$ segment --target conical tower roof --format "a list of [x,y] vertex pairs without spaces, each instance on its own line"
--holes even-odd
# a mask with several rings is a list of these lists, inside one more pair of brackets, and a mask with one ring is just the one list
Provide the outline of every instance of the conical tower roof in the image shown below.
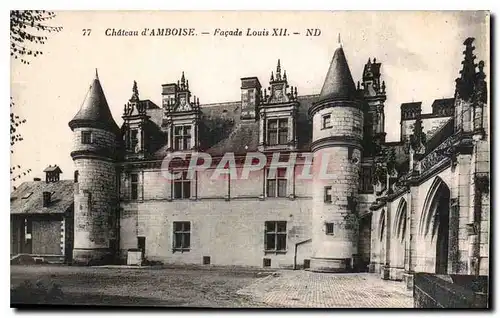
[[357,91],[349,68],[342,46],[336,49],[334,54],[327,74],[319,97],[318,102],[329,100],[355,100],[357,96]]
[[96,71],[96,76],[90,88],[80,109],[73,119],[69,123],[70,128],[72,129],[79,127],[91,127],[103,129],[114,132],[118,132],[119,128],[113,118],[105,97],[103,90],[98,77],[97,70]]

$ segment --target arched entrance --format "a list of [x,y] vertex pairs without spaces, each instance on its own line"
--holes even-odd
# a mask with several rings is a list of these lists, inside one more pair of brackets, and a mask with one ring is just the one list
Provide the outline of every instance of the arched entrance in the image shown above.
[[379,249],[380,265],[385,265],[386,261],[386,243],[384,237],[385,239],[386,231],[386,221],[385,210],[382,210],[380,214],[378,232],[379,245]]
[[407,250],[406,241],[407,217],[407,205],[406,201],[403,197],[399,202],[394,223],[394,230],[393,234],[395,246],[393,248],[393,252],[394,266],[398,268],[403,268],[408,262]]
[[446,274],[448,267],[449,241],[450,197],[450,189],[438,176],[431,187],[424,206],[424,217],[420,225],[421,229],[425,237],[430,238],[430,242],[435,243],[435,274]]
[[449,238],[449,216],[450,196],[450,192],[448,187],[443,187],[438,199],[436,198],[435,221],[433,228],[433,236],[436,240],[436,274],[447,274],[448,262]]

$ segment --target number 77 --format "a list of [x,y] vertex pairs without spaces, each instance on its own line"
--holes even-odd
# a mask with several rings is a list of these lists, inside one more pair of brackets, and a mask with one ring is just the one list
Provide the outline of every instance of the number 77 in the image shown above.
[[90,36],[91,32],[91,29],[82,29],[83,35],[84,36]]

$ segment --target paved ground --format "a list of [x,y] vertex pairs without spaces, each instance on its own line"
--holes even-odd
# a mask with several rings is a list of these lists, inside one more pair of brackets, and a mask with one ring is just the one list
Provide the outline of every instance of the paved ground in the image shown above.
[[406,290],[402,282],[385,281],[381,280],[378,275],[366,273],[344,274],[315,273],[304,271],[280,271],[280,277],[269,276],[260,279],[253,284],[238,291],[239,294],[252,296],[254,300],[272,306],[293,307],[366,308],[413,308],[413,303],[412,293]]
[[[132,269],[126,268],[78,267],[34,265],[30,266],[11,265],[11,288],[15,288],[29,281],[34,285],[41,281],[46,287],[54,283],[61,285],[63,296],[57,303],[87,305],[109,305],[217,307],[412,307],[411,293],[405,291],[402,283],[383,281],[373,274],[326,274],[301,271],[278,271],[273,275],[260,269],[217,267],[180,267]],[[33,303],[28,298],[24,303]]]
[[[130,305],[141,306],[179,306],[212,307],[260,307],[264,304],[252,301],[250,297],[236,294],[238,290],[252,283],[259,278],[259,270],[250,270],[238,268],[197,267],[149,268],[137,269],[119,268],[81,267],[33,265],[29,266],[11,265],[11,288],[15,288],[28,280],[34,285],[38,282],[42,282],[46,287],[54,283],[59,284],[64,295],[62,300],[56,303],[63,304],[114,306]],[[32,303],[33,296],[29,296],[23,303]]]

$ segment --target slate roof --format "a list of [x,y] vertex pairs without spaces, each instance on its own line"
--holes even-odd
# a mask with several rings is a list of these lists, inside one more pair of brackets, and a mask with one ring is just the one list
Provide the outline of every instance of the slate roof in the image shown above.
[[342,47],[336,49],[334,54],[328,71],[318,101],[342,99],[354,100],[358,94]]
[[[257,151],[259,136],[259,123],[255,120],[241,120],[241,101],[228,102],[200,105],[202,114],[199,137],[200,141],[200,151],[207,152],[214,156],[221,156],[228,152],[232,152],[236,154],[242,154],[252,151]],[[312,123],[309,119],[308,114],[308,110],[312,104],[318,97],[318,95],[306,95],[298,97],[299,106],[297,116],[297,125],[298,151],[309,151],[312,135]],[[165,144],[153,154],[153,158],[162,159],[167,155],[167,145]]]
[[[255,120],[241,120],[241,101],[228,102],[200,105],[201,112],[202,112],[199,136],[200,142],[200,151],[207,152],[214,156],[221,156],[228,152],[232,152],[236,154],[242,154],[252,151],[257,151],[259,136],[259,123]],[[309,151],[312,135],[312,123],[309,119],[307,112],[311,105],[318,97],[318,95],[306,95],[298,97],[299,106],[296,120],[297,120],[298,151]],[[162,159],[167,155],[167,145],[165,144],[154,153],[153,158]]]
[[[60,180],[62,181],[48,183],[41,181],[36,181],[24,182],[15,190],[11,194],[10,205],[11,203],[11,214],[64,214],[73,204],[73,194],[74,184],[73,180]],[[52,193],[51,202],[48,207],[43,207],[43,191],[47,191]]]
[[209,150],[205,151],[212,155],[223,155],[227,152],[232,152],[236,154],[244,154],[247,152],[252,152],[257,151],[259,132],[259,123],[253,120],[251,121],[243,121],[238,124],[235,128],[229,135],[229,136],[208,149]]
[[119,129],[111,114],[107,101],[96,72],[96,77],[91,85],[83,103],[80,109],[73,119],[69,123],[70,128],[72,129],[83,126],[88,127],[95,127],[104,129],[115,132],[119,131]]

